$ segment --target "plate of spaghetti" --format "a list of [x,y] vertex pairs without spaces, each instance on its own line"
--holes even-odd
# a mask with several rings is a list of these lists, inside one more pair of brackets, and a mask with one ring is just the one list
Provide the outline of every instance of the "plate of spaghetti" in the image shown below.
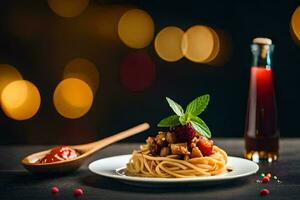
[[89,169],[93,172],[102,176],[117,179],[124,182],[137,185],[144,185],[153,186],[158,185],[163,186],[167,186],[171,184],[202,183],[218,183],[248,176],[257,172],[259,168],[257,164],[251,161],[241,158],[228,156],[225,150],[215,144],[211,137],[211,132],[207,125],[198,115],[202,113],[206,108],[210,99],[209,95],[203,95],[190,102],[184,111],[182,107],[177,103],[169,98],[166,100],[176,115],[172,115],[161,120],[157,125],[163,130],[159,130],[157,134],[147,137],[145,144],[141,144],[139,149],[134,150],[132,154],[116,156],[102,159],[95,161],[89,165]]

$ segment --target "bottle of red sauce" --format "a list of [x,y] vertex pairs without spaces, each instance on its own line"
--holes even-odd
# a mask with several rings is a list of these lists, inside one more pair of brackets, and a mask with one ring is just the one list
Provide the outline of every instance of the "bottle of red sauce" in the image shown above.
[[271,40],[267,38],[255,38],[251,46],[251,50],[253,55],[253,61],[251,69],[250,82],[248,101],[245,130],[244,134],[246,150],[245,157],[256,162],[266,161],[267,162],[272,162],[278,159],[279,141],[279,131],[277,123],[277,116],[273,77],[273,73],[271,65],[271,59],[274,48]]

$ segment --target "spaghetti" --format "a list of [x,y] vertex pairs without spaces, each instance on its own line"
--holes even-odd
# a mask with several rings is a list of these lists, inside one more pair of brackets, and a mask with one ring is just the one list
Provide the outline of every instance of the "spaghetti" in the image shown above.
[[214,153],[212,155],[193,158],[185,160],[181,156],[177,155],[169,155],[165,157],[159,156],[153,156],[149,154],[149,150],[143,144],[140,151],[134,151],[132,156],[127,166],[127,174],[130,175],[148,177],[179,178],[183,178],[201,176],[210,176],[219,175],[226,172],[227,155],[225,151],[218,147],[214,145],[213,148]]

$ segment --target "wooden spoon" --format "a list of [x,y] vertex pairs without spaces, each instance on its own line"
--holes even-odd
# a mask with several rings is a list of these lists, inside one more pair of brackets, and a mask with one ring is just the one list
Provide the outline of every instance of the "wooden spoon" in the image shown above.
[[35,173],[61,173],[70,172],[75,170],[79,168],[84,162],[90,156],[97,151],[113,143],[131,136],[146,130],[150,127],[148,123],[143,123],[127,130],[121,132],[98,141],[86,144],[69,146],[81,154],[78,157],[61,161],[49,163],[37,163],[38,160],[42,158],[48,153],[52,150],[50,149],[32,154],[26,157],[22,161],[22,165],[29,171]]

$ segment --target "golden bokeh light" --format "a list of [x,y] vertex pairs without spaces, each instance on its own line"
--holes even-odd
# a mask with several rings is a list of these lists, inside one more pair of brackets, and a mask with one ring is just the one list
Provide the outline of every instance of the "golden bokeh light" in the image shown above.
[[60,82],[56,88],[54,92],[53,100],[54,104],[55,107],[58,113],[67,118],[73,119],[82,117],[84,115],[88,112],[92,105],[93,99],[93,93],[91,89],[88,84],[81,80],[76,78],[69,78]]
[[146,47],[150,44],[154,36],[154,23],[150,15],[146,12],[142,10],[138,9],[133,9],[124,13],[120,19],[118,25],[118,34],[123,43],[132,48],[137,48],[137,49]]
[[293,38],[297,43],[298,44],[300,44],[300,6],[298,6],[294,12],[291,19],[291,31]]
[[86,59],[82,58],[76,58],[72,60],[65,66],[63,77],[64,79],[71,78],[76,78],[81,80],[85,82],[89,85],[93,92],[95,94],[99,86],[99,73],[97,68],[94,63]]
[[216,31],[213,29],[209,27],[206,27],[209,29],[213,36],[214,45],[213,50],[211,54],[204,62],[208,63],[214,60],[218,55],[220,51],[220,40],[218,35]]
[[112,42],[116,42],[120,43],[120,39],[118,35],[118,24],[120,19],[125,12],[134,8],[133,6],[125,5],[104,5],[97,7],[93,7],[86,12],[87,13],[82,16],[81,22],[82,26],[82,29],[86,31],[88,35],[90,35],[95,38],[98,39],[102,39],[102,42],[107,41],[111,45]]
[[214,66],[223,66],[230,58],[232,51],[232,47],[231,38],[229,34],[225,31],[217,29],[212,29],[212,30],[217,38],[216,40],[217,42],[215,46],[214,50],[211,56],[206,63],[209,65]]
[[163,59],[167,61],[172,62],[180,60],[183,56],[182,47],[181,49],[182,38],[184,34],[184,31],[177,27],[173,26],[169,26],[161,30],[157,35],[155,39],[155,44],[154,42],[155,49],[158,55]]
[[24,80],[18,80],[12,82],[5,87],[1,95],[1,106],[5,114],[9,117],[16,120],[24,120],[32,118],[37,112],[40,106],[41,98],[40,99],[40,94],[37,87],[32,83],[28,81]]
[[214,53],[214,51],[217,46],[218,41],[216,41],[216,36],[212,30],[212,29],[206,26],[201,25],[197,25],[190,28],[184,33],[182,41],[182,50],[184,55],[190,60],[194,62],[201,63],[209,62]]
[[75,17],[79,15],[85,10],[89,3],[89,0],[48,0],[48,4],[49,6],[52,10],[54,12],[58,15],[62,17],[70,18],[71,17]]
[[18,70],[14,67],[10,65],[6,64],[0,64],[0,97],[4,88],[10,83],[16,80],[20,80],[23,79],[22,76]]

